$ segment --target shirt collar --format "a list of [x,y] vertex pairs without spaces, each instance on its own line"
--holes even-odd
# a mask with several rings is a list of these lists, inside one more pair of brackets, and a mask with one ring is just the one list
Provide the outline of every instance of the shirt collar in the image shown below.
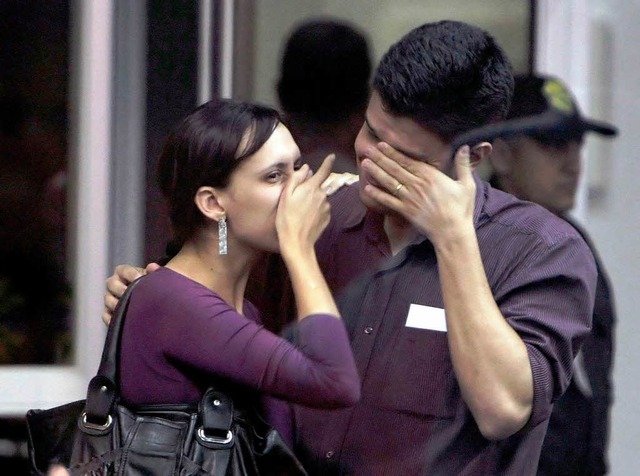
[[473,219],[474,228],[477,229],[484,211],[485,204],[487,199],[487,194],[488,184],[485,182],[474,172],[473,177],[476,184],[476,193],[474,210]]

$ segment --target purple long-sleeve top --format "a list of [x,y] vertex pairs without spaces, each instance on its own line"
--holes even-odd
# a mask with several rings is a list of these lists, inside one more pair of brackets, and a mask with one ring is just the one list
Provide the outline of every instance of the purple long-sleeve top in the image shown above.
[[[334,408],[352,405],[360,398],[360,382],[343,322],[334,316],[323,314],[309,315],[297,325],[297,346],[263,328],[257,310],[246,300],[242,315],[208,288],[168,268],[161,268],[143,279],[132,293],[123,331],[121,353],[121,395],[129,404],[196,403],[211,383],[221,379],[289,401],[313,407]],[[282,416],[272,415],[276,420]]]

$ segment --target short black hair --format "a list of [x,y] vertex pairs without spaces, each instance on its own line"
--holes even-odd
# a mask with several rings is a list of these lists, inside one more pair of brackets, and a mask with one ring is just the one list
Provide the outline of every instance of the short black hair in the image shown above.
[[353,25],[337,19],[317,18],[305,22],[297,26],[286,41],[281,63],[281,75],[277,85],[277,92],[280,104],[285,114],[303,114],[310,120],[321,122],[334,122],[346,118],[353,112],[363,110],[369,98],[369,82],[372,68],[367,37]]
[[461,22],[448,20],[423,25],[414,29],[393,45],[383,57],[374,75],[373,88],[380,96],[385,107],[390,113],[411,118],[424,125],[449,141],[457,135],[474,128],[504,119],[509,108],[514,86],[513,71],[509,60],[492,36],[482,29]]
[[279,114],[275,109],[255,104],[230,100],[216,99],[203,104],[194,110],[175,127],[165,141],[159,157],[158,168],[158,179],[160,188],[167,203],[174,234],[174,243],[180,246],[196,232],[204,223],[204,219],[194,202],[195,195],[200,186],[226,187],[232,174],[242,161],[258,151],[271,136],[281,120]]

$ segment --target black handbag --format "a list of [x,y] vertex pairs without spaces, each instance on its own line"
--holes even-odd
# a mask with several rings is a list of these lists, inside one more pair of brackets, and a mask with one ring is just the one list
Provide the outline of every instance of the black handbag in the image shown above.
[[117,367],[120,338],[130,294],[138,280],[130,285],[120,300],[109,327],[98,373],[89,383],[86,399],[46,410],[29,410],[26,416],[28,431],[28,446],[32,475],[45,475],[51,464],[60,464],[68,468],[71,475],[178,475],[182,476],[197,475],[233,476],[254,475],[306,475],[305,471],[277,431],[264,422],[254,407],[241,398],[232,398],[230,393],[215,387],[209,388],[197,406],[181,405],[150,405],[133,409],[120,404]]

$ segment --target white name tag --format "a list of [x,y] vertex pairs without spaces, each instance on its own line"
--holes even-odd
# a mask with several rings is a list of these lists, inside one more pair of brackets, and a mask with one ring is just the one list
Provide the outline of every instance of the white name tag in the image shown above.
[[415,304],[411,304],[407,317],[406,323],[406,327],[418,328],[443,332],[447,332],[445,313],[445,309]]

